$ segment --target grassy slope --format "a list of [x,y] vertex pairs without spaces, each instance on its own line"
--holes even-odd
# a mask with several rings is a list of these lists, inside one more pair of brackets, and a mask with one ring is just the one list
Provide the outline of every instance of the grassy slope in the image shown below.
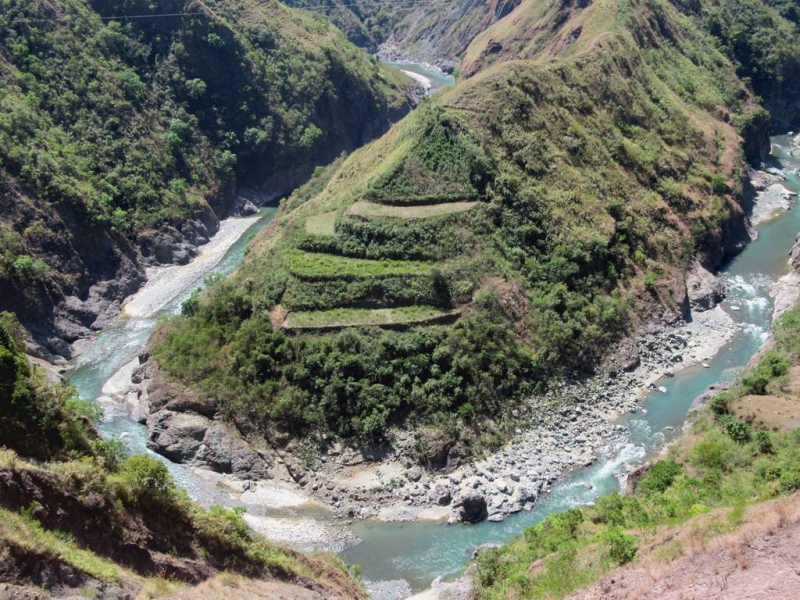
[[[632,568],[639,568],[638,560],[666,564],[702,550],[717,536],[737,531],[756,515],[771,513],[774,503],[758,504],[777,497],[788,496],[800,488],[800,429],[792,427],[782,418],[779,423],[760,416],[762,402],[766,410],[776,397],[782,398],[789,421],[800,414],[800,306],[789,312],[778,322],[770,349],[754,367],[742,374],[735,388],[718,395],[696,419],[691,431],[670,448],[669,452],[636,485],[635,494],[602,496],[593,507],[582,507],[548,517],[542,523],[527,530],[522,538],[502,548],[485,552],[477,561],[475,599],[560,598],[610,572],[618,565],[634,561]],[[735,415],[743,398],[749,398],[752,408],[741,420]]]
[[[169,374],[217,395],[230,418],[295,433],[371,440],[384,434],[386,425],[430,423],[478,445],[496,443],[510,421],[503,420],[520,397],[565,368],[591,368],[612,343],[654,314],[679,315],[685,295],[684,268],[696,254],[714,268],[742,215],[737,202],[745,172],[738,129],[762,117],[734,68],[696,21],[666,3],[604,1],[579,9],[567,3],[526,3],[478,39],[465,62],[469,77],[423,106],[366,149],[356,153],[288,201],[279,220],[256,240],[244,265],[230,281],[216,286],[194,307],[193,314],[161,329],[155,355]],[[416,328],[400,333],[363,329],[332,335],[303,335],[291,338],[270,329],[267,314],[340,308],[380,309],[409,306],[463,309],[461,319],[450,327]],[[400,211],[478,201],[473,210],[419,219],[358,216],[348,208],[364,200]],[[337,211],[334,236],[310,234],[305,224]],[[526,41],[473,64],[494,38]],[[314,269],[297,272],[297,259]],[[416,356],[432,357],[423,367]]]
[[[90,285],[119,276],[137,262],[136,245],[151,253],[149,231],[160,230],[176,235],[188,219],[200,219],[212,232],[232,202],[238,182],[265,186],[267,194],[286,193],[310,174],[316,164],[325,163],[367,141],[407,109],[406,87],[410,84],[401,74],[383,68],[344,39],[340,32],[314,15],[290,10],[276,1],[196,2],[140,2],[53,0],[37,3],[6,0],[0,15],[0,210],[0,284],[5,288],[0,308],[17,312],[26,324],[46,321],[46,310],[73,293],[83,299]],[[101,21],[100,16],[184,11],[196,13],[188,17]],[[109,290],[119,298],[132,290]]]
[[[251,531],[238,512],[218,508],[204,509],[190,501],[173,483],[164,465],[143,455],[126,458],[117,444],[100,441],[89,419],[98,417],[96,406],[76,400],[73,389],[45,386],[39,373],[29,366],[20,342],[18,326],[10,314],[0,312],[0,437],[5,448],[0,448],[0,550],[4,563],[4,582],[25,585],[43,585],[46,589],[88,585],[93,581],[114,585],[144,597],[155,597],[177,590],[180,582],[198,584],[225,570],[266,581],[279,581],[348,598],[365,598],[364,592],[338,561],[325,557],[313,558],[273,545]],[[72,568],[73,575],[60,581],[55,564]],[[27,463],[18,454],[51,462]]]

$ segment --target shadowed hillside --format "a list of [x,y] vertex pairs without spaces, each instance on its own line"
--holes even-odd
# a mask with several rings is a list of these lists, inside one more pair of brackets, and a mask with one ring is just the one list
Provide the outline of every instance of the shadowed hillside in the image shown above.
[[145,264],[186,263],[217,230],[219,220],[234,207],[239,188],[246,187],[257,201],[269,201],[287,193],[307,179],[316,167],[374,138],[410,109],[405,77],[381,67],[320,18],[288,9],[276,1],[182,2],[48,0],[43,2],[7,1],[0,16],[0,230],[0,309],[14,311],[42,345],[42,352],[70,357],[70,344],[92,328],[101,328],[115,315],[119,302],[142,284]]

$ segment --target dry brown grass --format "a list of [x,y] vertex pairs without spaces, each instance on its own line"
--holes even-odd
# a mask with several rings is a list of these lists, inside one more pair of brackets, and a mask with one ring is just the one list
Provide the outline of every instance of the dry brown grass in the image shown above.
[[754,546],[763,545],[776,536],[800,524],[800,494],[793,497],[774,500],[749,507],[744,513],[741,526],[728,533],[717,534],[714,525],[722,522],[726,516],[725,508],[700,516],[682,526],[661,528],[641,547],[636,564],[614,571],[599,582],[574,594],[572,599],[623,599],[628,600],[665,597],[678,598],[689,588],[707,586],[709,577],[720,590],[728,589],[728,581],[735,573],[749,570],[754,566],[748,556]]

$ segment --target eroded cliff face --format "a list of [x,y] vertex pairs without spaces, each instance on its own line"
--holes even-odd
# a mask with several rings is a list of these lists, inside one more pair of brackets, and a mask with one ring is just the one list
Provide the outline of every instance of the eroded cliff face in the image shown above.
[[379,54],[390,59],[402,59],[426,62],[439,66],[448,73],[459,67],[462,56],[475,37],[499,20],[507,16],[519,5],[521,0],[451,0],[445,3],[423,4],[408,12],[393,29],[381,46]]
[[[240,185],[251,189],[251,197],[263,203],[285,196],[309,177],[315,168],[379,135],[411,109],[411,82],[398,73],[383,68],[316,16],[294,12],[275,2],[164,2],[155,9],[146,3],[96,0],[89,5],[63,0],[48,0],[42,3],[12,2],[5,11],[0,39],[0,117],[0,310],[15,311],[34,338],[33,352],[52,361],[72,356],[71,344],[89,331],[109,324],[123,300],[145,281],[145,265],[186,264],[219,229],[219,221],[235,206]],[[127,20],[108,17],[187,12],[183,17]]]
[[379,0],[287,0],[287,4],[326,15],[338,27],[343,30],[352,42],[387,60],[405,61],[435,65],[449,73],[458,68],[462,54],[477,35],[510,13],[520,4],[520,0],[444,0],[430,3],[399,0],[389,5]]

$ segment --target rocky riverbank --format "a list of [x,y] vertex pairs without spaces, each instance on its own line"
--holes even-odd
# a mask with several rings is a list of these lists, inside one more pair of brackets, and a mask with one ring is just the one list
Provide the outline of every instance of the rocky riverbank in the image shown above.
[[243,218],[230,218],[220,223],[217,233],[196,251],[196,257],[181,268],[174,268],[174,266],[155,266],[147,269],[147,283],[135,294],[126,300],[122,308],[123,315],[138,318],[150,318],[183,291],[202,280],[224,257],[226,253],[260,217],[254,216]]
[[476,462],[454,469],[448,474],[423,471],[402,456],[402,440],[397,440],[398,456],[374,464],[351,452],[328,457],[311,466],[308,475],[309,494],[342,515],[388,520],[441,519],[472,522],[482,520],[502,521],[510,514],[532,508],[538,497],[569,470],[592,463],[601,447],[623,441],[625,431],[611,421],[619,415],[638,410],[643,395],[655,388],[658,380],[690,365],[709,360],[735,334],[736,326],[727,314],[718,307],[712,310],[696,313],[692,322],[674,329],[655,330],[643,336],[627,352],[627,364],[608,375],[587,381],[564,382],[544,396],[531,399],[519,415],[521,425],[514,440],[497,453]]
[[[540,495],[569,470],[592,463],[601,448],[623,442],[626,431],[612,422],[616,416],[638,410],[642,396],[655,388],[658,380],[690,365],[709,360],[733,336],[737,326],[721,308],[695,311],[692,321],[677,327],[657,326],[620,352],[618,365],[600,379],[564,382],[543,396],[533,398],[516,414],[520,424],[514,439],[500,451],[476,462],[437,471],[425,471],[410,461],[415,437],[408,433],[394,433],[391,453],[378,462],[361,452],[339,447],[302,462],[294,455],[255,443],[246,443],[234,430],[214,417],[216,410],[207,399],[187,395],[174,384],[163,382],[146,359],[143,367],[132,365],[116,379],[123,379],[134,369],[132,390],[103,389],[124,400],[138,419],[148,424],[148,447],[174,460],[233,474],[246,483],[240,499],[253,506],[278,506],[268,498],[292,497],[299,503],[307,501],[326,507],[342,518],[376,518],[389,521],[426,519],[473,522],[485,519],[500,521],[512,513],[531,509]],[[459,449],[450,447],[445,453],[453,461]],[[718,288],[705,293],[719,294]],[[250,483],[251,479],[270,480]]]

